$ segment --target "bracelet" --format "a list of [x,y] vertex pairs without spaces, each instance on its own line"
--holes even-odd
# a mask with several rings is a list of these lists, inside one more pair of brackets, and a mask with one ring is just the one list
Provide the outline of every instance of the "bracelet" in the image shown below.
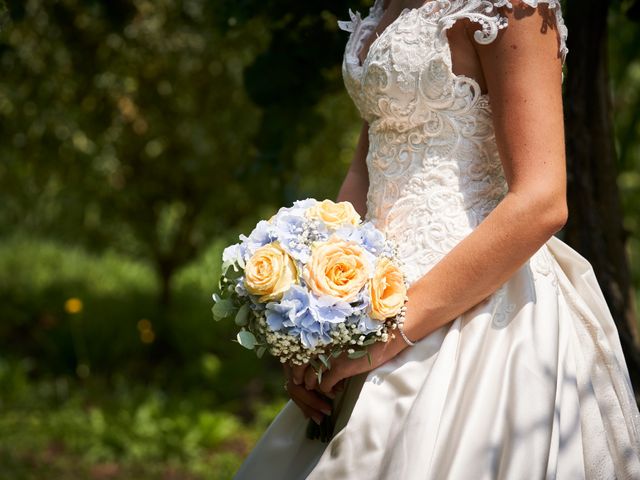
[[397,329],[400,333],[401,336],[405,342],[409,346],[414,346],[415,344],[416,343],[408,339],[408,338],[404,332],[403,329],[404,322],[406,310],[406,301],[405,303],[401,308],[401,310],[397,320]]
[[414,346],[415,344],[415,343],[408,339],[408,338],[405,334],[402,328],[402,325],[400,325],[399,324],[398,329],[404,341],[410,346]]

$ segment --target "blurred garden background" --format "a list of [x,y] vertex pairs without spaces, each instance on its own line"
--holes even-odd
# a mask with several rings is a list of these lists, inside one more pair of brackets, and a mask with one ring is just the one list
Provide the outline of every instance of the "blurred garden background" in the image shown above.
[[[372,2],[362,0],[309,2],[238,0],[4,0],[0,10],[0,479],[228,479],[285,402],[280,365],[267,359],[260,360],[233,341],[235,325],[214,322],[210,313],[223,248],[280,207],[305,197],[335,198],[349,165],[360,127],[359,118],[342,85],[340,65],[347,34],[337,28],[337,19],[347,19],[349,7],[365,14]],[[569,0],[565,6],[570,48],[565,80],[572,222],[566,228],[566,240],[593,261],[619,325],[635,383],[639,373],[635,307],[640,289],[640,9],[638,1],[600,1],[596,7]]]

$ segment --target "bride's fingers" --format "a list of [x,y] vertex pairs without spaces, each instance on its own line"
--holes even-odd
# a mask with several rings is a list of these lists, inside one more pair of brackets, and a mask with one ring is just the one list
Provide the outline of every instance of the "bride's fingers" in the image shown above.
[[291,374],[293,382],[297,385],[301,385],[304,381],[305,370],[307,369],[308,364],[298,365],[293,364],[291,367]]
[[304,379],[304,384],[307,390],[315,390],[315,389],[318,384],[317,379],[317,375],[318,375],[315,369],[313,368],[307,368],[305,372]]
[[309,406],[302,402],[298,399],[294,397],[291,397],[292,401],[296,404],[306,418],[311,418],[318,424],[320,424],[322,420],[322,414],[319,412],[310,408]]
[[322,399],[318,392],[312,390],[308,390],[302,385],[298,386],[289,384],[287,391],[288,391],[293,400],[297,400],[303,403],[308,407],[313,410],[321,416],[322,413],[329,415],[331,412],[331,406],[329,403]]
[[329,369],[323,374],[321,382],[319,383],[318,388],[321,392],[330,398],[335,398],[334,386],[337,386],[344,378],[338,377],[337,370]]

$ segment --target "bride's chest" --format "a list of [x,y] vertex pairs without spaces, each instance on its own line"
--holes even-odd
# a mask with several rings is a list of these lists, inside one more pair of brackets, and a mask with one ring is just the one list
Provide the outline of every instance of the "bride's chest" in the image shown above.
[[342,72],[346,88],[364,118],[370,122],[382,118],[410,126],[426,120],[436,112],[455,111],[469,107],[481,97],[479,85],[471,78],[455,75],[452,70],[451,52],[446,34],[440,22],[417,9],[406,9],[371,42],[362,65],[358,56],[374,31],[378,19],[364,19],[354,18],[353,29],[346,45],[342,66]]

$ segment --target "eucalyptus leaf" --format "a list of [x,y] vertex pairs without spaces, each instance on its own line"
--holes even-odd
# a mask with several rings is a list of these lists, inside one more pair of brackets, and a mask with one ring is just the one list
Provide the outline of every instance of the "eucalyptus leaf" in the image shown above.
[[334,350],[331,355],[331,356],[335,358],[339,357],[342,353],[342,350],[338,349],[339,350]]
[[229,279],[231,280],[236,279],[243,275],[244,271],[238,268],[238,270],[235,265],[231,265],[225,272],[224,276]]
[[317,380],[318,384],[320,384],[322,380],[323,370],[321,369],[316,372],[317,374]]
[[216,302],[212,308],[212,312],[214,319],[218,320],[226,318],[231,316],[235,310],[235,306],[231,300],[222,298],[220,301]]
[[326,368],[329,369],[330,367],[329,358],[328,360],[327,356],[321,353],[318,356],[319,359]]
[[263,345],[256,349],[256,354],[258,358],[262,358],[262,357],[265,352],[267,347]]
[[249,305],[245,303],[241,306],[236,314],[235,319],[235,323],[239,326],[243,326],[247,325],[250,311],[250,309]]
[[376,337],[371,337],[373,338],[368,339],[364,341],[363,340],[363,345],[366,346],[370,345],[376,342]]
[[321,368],[320,364],[314,359],[312,357],[309,361],[309,362],[313,367],[316,371],[320,370]]
[[257,341],[254,335],[250,331],[246,330],[241,330],[237,335],[237,339],[240,344],[244,347],[250,350],[254,349],[255,345],[256,345]]
[[358,350],[348,354],[348,358],[353,359],[355,359],[360,358],[367,354],[367,351],[365,350]]

